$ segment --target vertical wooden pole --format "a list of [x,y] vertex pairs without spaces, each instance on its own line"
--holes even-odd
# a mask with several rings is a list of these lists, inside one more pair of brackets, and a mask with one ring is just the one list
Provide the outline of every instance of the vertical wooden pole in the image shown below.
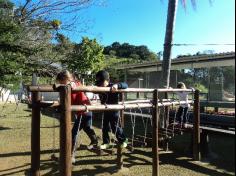
[[32,95],[32,113],[31,132],[31,168],[31,172],[30,170],[32,176],[40,176],[40,105],[39,107],[40,99],[40,93],[38,92],[33,92]]
[[71,150],[72,146],[71,141],[72,141],[71,132],[71,86],[69,85],[65,86],[61,86],[60,89],[60,99],[61,109],[60,128],[60,175],[63,176],[71,176],[71,164],[72,166],[71,159]]
[[117,157],[118,169],[122,169],[123,167],[123,156],[122,155],[123,151],[121,146],[119,145],[118,144],[117,153]]
[[152,175],[155,176],[159,176],[159,159],[158,142],[158,124],[159,116],[158,97],[158,93],[157,89],[156,89],[153,94],[154,109],[153,110],[153,119],[152,117],[153,124],[152,139],[153,143],[152,146],[153,160],[153,164]]
[[198,90],[196,90],[194,96],[194,120],[193,137],[194,137],[193,142],[193,156],[194,160],[200,161],[199,160],[201,159],[200,152],[200,101],[199,97],[200,91]]

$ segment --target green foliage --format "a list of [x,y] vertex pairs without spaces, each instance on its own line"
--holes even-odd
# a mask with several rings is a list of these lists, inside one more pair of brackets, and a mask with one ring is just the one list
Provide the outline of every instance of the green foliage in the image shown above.
[[119,71],[118,71],[114,68],[118,65],[125,64],[131,64],[138,63],[139,61],[139,60],[131,58],[120,58],[115,56],[107,55],[105,57],[104,65],[104,69],[108,71],[110,74],[111,80],[112,82],[116,82],[120,80],[120,79],[124,77],[125,74],[123,70]]
[[222,70],[224,78],[224,89],[229,92],[231,92],[235,94],[235,67],[224,67]]
[[7,0],[0,0],[0,10],[5,9],[12,9],[14,5],[11,1]]
[[[0,65],[0,76],[7,74],[15,74],[16,72],[20,72],[24,75],[30,75],[34,72],[39,73],[52,71],[49,69],[50,63],[58,61],[58,52],[55,50],[53,50],[54,46],[51,42],[52,36],[52,28],[48,22],[41,19],[31,19],[26,23],[19,21],[19,13],[21,13],[22,7],[17,7],[13,13],[13,6],[8,5],[7,8],[3,5],[1,5],[8,1],[0,1]],[[52,20],[53,24],[59,27],[60,21],[56,20]]]
[[114,42],[113,44],[104,48],[104,54],[107,55],[115,56],[123,58],[132,58],[138,60],[147,61],[158,60],[159,58],[156,54],[150,51],[147,47],[148,46],[140,45],[142,46],[137,46],[131,45],[127,43],[120,44],[119,42]]
[[52,20],[51,23],[52,27],[57,30],[59,29],[62,23],[60,20],[54,19],[56,20]]
[[203,85],[199,83],[196,83],[194,86],[194,88],[200,90],[201,93],[208,93],[208,89]]
[[90,40],[89,38],[85,37],[84,36],[81,43],[74,46],[73,53],[69,54],[67,60],[62,64],[66,64],[68,68],[74,72],[77,72],[83,74],[87,73],[88,71],[95,72],[96,72],[104,67],[103,62],[104,62],[103,47],[97,43],[96,39]]

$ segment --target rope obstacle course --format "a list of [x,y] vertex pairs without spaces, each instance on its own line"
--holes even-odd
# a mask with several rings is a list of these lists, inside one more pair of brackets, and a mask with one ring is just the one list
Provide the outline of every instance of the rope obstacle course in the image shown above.
[[[153,172],[153,176],[159,176],[159,162],[158,139],[159,127],[158,129],[159,111],[160,107],[165,107],[187,103],[184,101],[161,101],[158,99],[159,93],[185,91],[190,93],[193,91],[190,89],[141,89],[130,88],[122,90],[118,90],[113,93],[128,93],[132,92],[143,93],[153,93],[153,100],[150,102],[137,102],[133,103],[125,102],[115,105],[89,105],[85,106],[81,105],[71,105],[71,92],[92,92],[96,93],[103,92],[110,92],[110,88],[94,87],[79,87],[75,89],[71,89],[70,85],[65,86],[59,85],[45,85],[43,86],[29,86],[28,89],[32,94],[32,115],[31,148],[32,152],[31,159],[31,174],[36,176],[40,175],[40,111],[42,106],[46,107],[47,106],[54,107],[59,105],[57,104],[53,104],[47,105],[47,103],[41,102],[39,94],[41,92],[60,92],[60,109],[61,113],[60,120],[60,156],[59,160],[60,164],[60,175],[67,176],[71,176],[71,112],[86,111],[97,111],[95,112],[118,110],[122,111],[126,110],[146,108],[152,108],[152,141],[153,163],[152,168]],[[194,140],[193,151],[195,160],[200,160],[200,153],[199,146],[200,138],[199,121],[200,117],[199,96],[199,92],[197,89],[194,93],[194,111],[195,121],[193,129]],[[119,168],[123,168],[122,148],[118,146],[117,151],[117,164]],[[148,119],[144,122],[145,137],[143,143],[145,144],[147,135],[146,130]],[[134,122],[135,116],[132,126],[133,132],[135,126]],[[189,101],[188,103],[193,103],[193,101]],[[123,123],[121,119],[121,124]],[[133,134],[132,137],[133,140]]]

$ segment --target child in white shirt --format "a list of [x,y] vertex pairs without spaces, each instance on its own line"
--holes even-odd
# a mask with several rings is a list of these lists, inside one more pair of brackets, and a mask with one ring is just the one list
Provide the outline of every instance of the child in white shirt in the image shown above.
[[[186,121],[187,123],[187,116],[188,110],[190,106],[190,105],[188,102],[187,104],[188,100],[188,92],[176,92],[176,93],[179,97],[179,101],[185,101],[187,102],[185,104],[181,104],[178,109],[176,116],[176,119],[182,127],[182,123],[185,128],[187,126]],[[186,89],[186,87],[184,83],[183,82],[179,82],[177,86],[178,89]]]

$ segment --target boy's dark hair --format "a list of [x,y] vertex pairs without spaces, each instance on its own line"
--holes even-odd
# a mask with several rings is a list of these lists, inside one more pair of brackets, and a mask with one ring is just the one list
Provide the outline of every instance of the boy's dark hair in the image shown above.
[[67,70],[63,70],[57,74],[56,81],[61,81],[66,80],[71,78],[71,75],[69,71]]
[[110,79],[110,77],[108,72],[104,70],[100,70],[102,71],[98,71],[96,75],[96,85],[98,86],[102,84],[103,82],[107,80],[108,82]]

